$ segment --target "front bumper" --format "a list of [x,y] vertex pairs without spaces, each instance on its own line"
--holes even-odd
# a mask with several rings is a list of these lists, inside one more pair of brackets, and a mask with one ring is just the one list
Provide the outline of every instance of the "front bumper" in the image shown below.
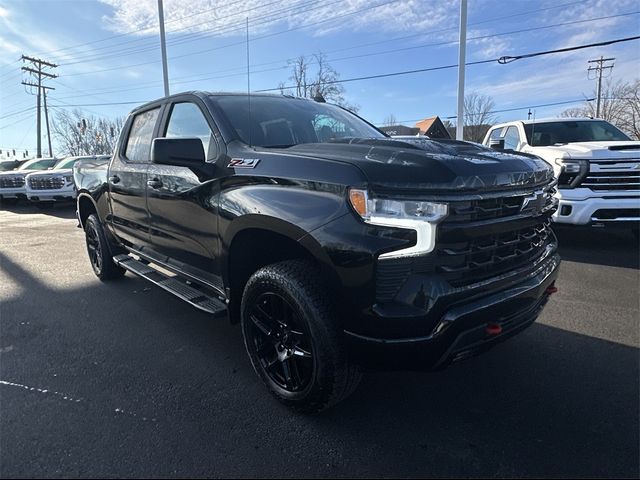
[[0,189],[0,198],[26,198],[26,191],[25,187],[19,187],[17,188],[4,188]]
[[518,333],[534,322],[546,303],[558,274],[560,258],[555,254],[537,269],[519,283],[514,284],[508,288],[470,301],[452,304],[440,318],[436,326],[429,335],[419,337],[386,339],[360,335],[349,331],[344,331],[352,358],[355,362],[370,368],[381,369],[430,370],[442,368],[453,362],[475,355]]
[[591,190],[586,188],[579,188],[572,190],[560,190],[558,209],[551,219],[557,223],[579,225],[623,225],[640,223],[640,216],[637,212],[640,208],[640,192],[616,192],[612,194],[603,193],[599,196]]
[[34,202],[43,201],[71,201],[75,199],[77,195],[75,189],[64,189],[42,190],[36,190],[26,189],[26,195],[29,200]]

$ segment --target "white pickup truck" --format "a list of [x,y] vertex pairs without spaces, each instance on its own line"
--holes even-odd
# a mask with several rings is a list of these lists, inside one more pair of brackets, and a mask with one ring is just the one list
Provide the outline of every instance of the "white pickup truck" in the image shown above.
[[553,218],[554,222],[577,225],[630,227],[637,234],[640,223],[640,141],[632,141],[621,131],[606,121],[586,118],[558,118],[540,120],[516,121],[495,125],[487,133],[482,144],[498,150],[512,150],[539,156],[551,164],[558,179],[558,191],[559,207]]

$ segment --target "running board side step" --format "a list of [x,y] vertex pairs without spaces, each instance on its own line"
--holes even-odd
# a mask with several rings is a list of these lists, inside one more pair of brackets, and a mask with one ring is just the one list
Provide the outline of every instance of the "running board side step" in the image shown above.
[[189,303],[193,306],[199,309],[214,315],[214,317],[224,317],[227,313],[227,308],[224,302],[212,295],[193,287],[177,277],[168,276],[148,265],[126,254],[122,254],[113,257],[113,262],[130,272],[131,272],[149,281]]

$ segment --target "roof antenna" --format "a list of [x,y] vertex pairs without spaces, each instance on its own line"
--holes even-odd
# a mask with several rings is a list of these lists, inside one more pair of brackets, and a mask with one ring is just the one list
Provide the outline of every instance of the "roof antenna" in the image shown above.
[[250,18],[246,17],[246,46],[247,68],[247,93],[248,103],[249,119],[248,123],[249,139],[249,147],[252,147],[252,114],[251,105],[250,82],[250,69],[249,46],[249,19]]

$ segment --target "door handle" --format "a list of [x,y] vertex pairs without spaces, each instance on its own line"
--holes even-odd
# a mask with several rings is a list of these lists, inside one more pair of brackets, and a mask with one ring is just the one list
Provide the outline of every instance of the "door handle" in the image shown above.
[[155,179],[149,180],[147,181],[147,185],[152,188],[156,189],[161,188],[163,184],[162,181],[157,178],[153,178]]
[[113,184],[116,184],[120,182],[120,177],[117,176],[117,175],[113,175],[109,177],[109,181]]

